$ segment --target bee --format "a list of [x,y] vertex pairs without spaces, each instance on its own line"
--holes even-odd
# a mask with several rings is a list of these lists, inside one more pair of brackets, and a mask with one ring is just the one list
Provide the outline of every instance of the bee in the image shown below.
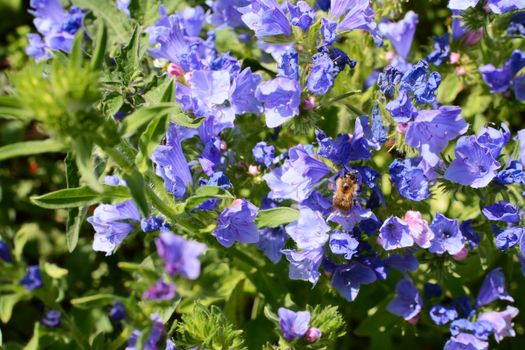
[[351,171],[347,171],[337,179],[336,184],[337,187],[333,197],[333,209],[338,211],[344,214],[348,214],[350,209],[353,204],[353,197],[358,188],[358,181],[355,172]]

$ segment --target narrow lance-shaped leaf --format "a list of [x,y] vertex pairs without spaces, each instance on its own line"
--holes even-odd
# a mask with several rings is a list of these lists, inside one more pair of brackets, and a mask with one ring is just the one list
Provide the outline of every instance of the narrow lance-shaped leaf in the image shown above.
[[53,209],[72,208],[82,206],[87,206],[99,203],[116,203],[125,201],[130,199],[131,197],[128,187],[120,186],[101,185],[103,191],[100,193],[95,191],[89,187],[85,186],[74,188],[60,190],[39,196],[31,197],[31,201],[38,206],[49,209]]
[[91,67],[96,70],[101,69],[104,61],[104,57],[106,50],[108,38],[106,26],[103,21],[100,21],[97,34],[95,45],[96,45],[91,60]]
[[91,158],[93,145],[92,143],[84,138],[78,138],[73,141],[76,152],[76,163],[80,173],[86,182],[94,191],[98,192],[102,192],[103,189],[96,176],[94,166]]
[[277,227],[281,225],[289,223],[297,220],[299,216],[299,211],[296,209],[285,207],[280,207],[264,210],[260,210],[256,220],[258,228],[269,227]]
[[146,185],[142,176],[138,171],[139,170],[134,169],[131,173],[124,173],[122,176],[125,181],[130,191],[132,196],[140,211],[143,217],[149,217],[149,208],[144,189]]
[[50,139],[45,140],[29,141],[21,142],[7,145],[0,148],[0,161],[12,158],[31,155],[44,153],[59,152],[64,152],[66,148],[63,143],[56,140]]

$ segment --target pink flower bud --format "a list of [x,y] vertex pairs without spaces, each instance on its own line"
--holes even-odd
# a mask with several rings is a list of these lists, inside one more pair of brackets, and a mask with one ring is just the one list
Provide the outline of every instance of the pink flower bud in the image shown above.
[[460,62],[460,53],[456,52],[451,52],[450,55],[450,63],[452,64],[456,64]]
[[303,100],[303,109],[307,111],[309,111],[313,110],[316,106],[316,101],[314,96],[309,96]]
[[401,134],[405,134],[408,128],[408,123],[398,123],[396,126],[395,130]]
[[319,329],[314,327],[310,327],[307,331],[304,336],[305,340],[311,343],[315,342],[316,341],[321,337],[322,333]]
[[458,66],[456,69],[456,74],[459,76],[463,76],[466,74],[466,70],[465,67],[461,66]]
[[227,143],[223,140],[221,140],[220,143],[220,148],[221,152],[225,152],[227,149]]
[[395,53],[392,51],[388,51],[385,56],[385,58],[388,62],[392,61],[395,57]]
[[463,249],[456,254],[452,256],[454,260],[459,261],[464,260],[468,255],[468,251],[467,247],[463,247]]
[[248,174],[252,176],[256,176],[260,174],[258,167],[255,165],[249,165],[248,170]]
[[174,78],[172,77],[179,78],[180,78],[184,76],[184,73],[180,67],[173,63],[170,63],[167,68],[167,72],[169,77]]
[[417,324],[419,319],[419,315],[417,315],[412,318],[406,321],[409,323],[413,325],[416,325]]
[[477,43],[481,38],[483,35],[483,29],[479,29],[479,30],[472,32],[467,32],[466,34],[465,41],[465,45],[473,45]]

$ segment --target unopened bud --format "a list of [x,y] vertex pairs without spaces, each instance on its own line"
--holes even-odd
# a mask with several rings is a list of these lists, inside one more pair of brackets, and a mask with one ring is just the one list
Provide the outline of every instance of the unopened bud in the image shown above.
[[460,54],[457,52],[451,52],[450,55],[450,63],[453,64],[458,64],[460,61]]
[[167,68],[167,72],[169,77],[174,78],[180,78],[184,76],[184,73],[180,67],[173,63],[170,63]]
[[304,336],[305,340],[311,343],[315,342],[316,341],[321,337],[322,333],[319,329],[314,327],[310,327],[307,331]]
[[305,98],[303,102],[303,106],[304,110],[309,111],[315,109],[316,105],[316,101],[314,96],[310,96],[306,98]]

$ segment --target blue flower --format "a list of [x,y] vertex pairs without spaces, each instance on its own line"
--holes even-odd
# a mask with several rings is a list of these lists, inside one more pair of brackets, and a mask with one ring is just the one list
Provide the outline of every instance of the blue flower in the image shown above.
[[474,230],[471,226],[471,224],[472,220],[465,220],[467,221],[463,221],[460,225],[460,229],[463,235],[467,240],[471,248],[472,249],[473,249],[478,246],[479,242],[480,242],[481,238]]
[[340,224],[342,228],[346,231],[352,231],[357,224],[371,220],[375,222],[380,222],[372,211],[367,208],[363,208],[360,204],[355,204],[347,214],[344,214],[338,211],[334,211],[328,216],[327,221],[331,221]]
[[389,172],[394,186],[402,196],[414,201],[422,201],[430,196],[430,181],[425,174],[424,170],[418,165],[421,161],[421,157],[416,157],[401,161],[396,159],[389,165]]
[[279,320],[279,324],[281,329],[283,333],[284,338],[288,341],[292,341],[297,338],[302,337],[307,331],[309,327],[310,318],[311,316],[309,311],[296,312],[282,307],[278,309]]
[[234,109],[236,114],[252,113],[259,114],[262,108],[255,96],[256,89],[262,78],[260,74],[252,73],[250,68],[248,67],[238,74],[233,81],[231,85],[230,101]]
[[369,267],[359,262],[353,262],[346,265],[338,266],[335,271],[332,278],[332,286],[340,292],[345,299],[351,302],[355,300],[359,292],[361,285],[366,284],[371,284],[377,280],[376,273]]
[[511,19],[509,23],[509,27],[507,29],[507,34],[510,36],[514,36],[518,37],[521,36],[525,36],[525,13],[523,12],[517,12]]
[[387,310],[395,315],[403,317],[407,321],[412,319],[418,315],[422,308],[423,304],[422,299],[418,290],[414,285],[409,279],[402,279],[397,283],[396,288],[397,295],[387,306]]
[[278,69],[278,76],[287,78],[299,81],[299,69],[298,58],[298,54],[293,48],[286,51],[281,55],[279,64]]
[[471,334],[465,333],[460,333],[452,337],[445,343],[444,350],[488,350],[488,342],[480,339]]
[[436,110],[425,110],[419,111],[415,120],[409,124],[405,139],[407,144],[417,149],[427,164],[433,167],[437,165],[440,159],[440,153],[450,141],[467,131],[468,125],[461,116],[461,111],[460,107],[452,106],[444,106]]
[[[131,232],[135,229],[134,222],[139,222],[141,218],[138,208],[133,201],[127,201],[117,204],[101,204],[96,208],[91,217],[86,220],[92,225],[95,230],[95,235],[92,248],[96,251],[106,252],[106,256],[111,255],[114,251]],[[105,182],[111,185],[124,185],[116,176],[112,177],[106,177]]]
[[464,247],[465,239],[462,234],[457,219],[451,220],[439,213],[437,213],[430,227],[435,236],[431,243],[429,250],[430,252],[440,254],[447,252],[451,255],[454,255],[460,252]]
[[409,228],[408,224],[402,220],[394,216],[390,216],[389,218],[385,220],[379,230],[379,244],[386,250],[390,250],[412,246],[414,243],[413,237],[410,235]]
[[9,247],[4,241],[0,239],[0,259],[4,260],[5,262],[10,263],[12,262],[12,257],[10,252]]
[[497,234],[496,241],[496,245],[502,252],[514,246],[520,242],[525,233],[525,229],[521,227],[513,226],[515,227],[510,227]]
[[324,253],[324,249],[322,247],[317,249],[300,251],[288,250],[282,250],[282,252],[290,263],[289,278],[295,280],[301,280],[308,281],[314,285],[316,284],[320,276],[319,268],[321,264]]
[[142,296],[143,299],[159,301],[160,300],[170,300],[174,298],[176,293],[176,287],[174,284],[165,282],[162,278],[144,292]]
[[442,294],[442,290],[439,284],[436,284],[428,282],[424,284],[424,294],[426,298],[439,298]]
[[403,255],[395,253],[387,257],[384,261],[385,265],[389,268],[394,268],[404,273],[407,271],[412,271],[412,272],[416,271],[419,267],[419,261],[415,258],[413,254],[407,252]]
[[198,242],[187,240],[180,236],[174,234],[168,231],[164,231],[159,234],[158,238],[154,239],[158,254],[164,262],[166,272],[172,276],[176,274],[179,274],[189,279],[194,280],[200,275],[200,265],[199,256],[206,250],[206,245]]
[[491,323],[487,321],[481,321],[471,322],[466,319],[457,319],[451,323],[450,328],[451,334],[454,336],[464,333],[465,334],[470,334],[474,335],[478,339],[486,341],[492,332],[493,328]]
[[479,1],[480,0],[450,0],[448,6],[449,9],[454,10],[464,10],[470,7],[472,7],[476,6]]
[[288,224],[285,228],[286,232],[295,242],[299,249],[308,250],[316,249],[322,247],[328,240],[329,236],[326,232],[330,231],[330,227],[326,223],[321,213],[306,207],[301,207],[298,220]]
[[21,279],[19,283],[27,290],[30,291],[43,287],[43,283],[41,271],[38,265],[32,265],[34,266],[29,266],[26,275]]
[[511,203],[504,201],[499,201],[499,202],[483,208],[482,212],[488,220],[498,221],[502,221],[517,224],[519,221],[519,216],[518,209]]
[[450,52],[449,41],[450,41],[448,32],[441,37],[435,37],[434,40],[435,41],[434,46],[434,51],[429,54],[426,59],[429,63],[433,63],[434,65],[439,66],[448,59]]
[[457,141],[455,151],[456,159],[450,165],[444,175],[445,179],[467,186],[475,188],[479,188],[487,186],[497,175],[497,170],[501,164],[493,158],[489,149],[479,144],[475,135],[462,137]]
[[408,11],[405,15],[403,19],[397,22],[383,22],[379,24],[378,28],[385,37],[390,40],[398,55],[403,59],[407,58],[411,47],[416,28],[418,21],[418,15],[412,11]]
[[292,79],[282,77],[278,77],[272,80],[260,83],[255,92],[255,96],[263,106],[266,119],[266,124],[270,129],[278,126],[289,120],[299,114],[299,109],[301,92],[301,88],[299,82]]
[[496,312],[484,312],[478,316],[478,320],[490,322],[492,324],[494,336],[498,344],[504,337],[514,337],[516,334],[513,328],[512,319],[518,315],[519,311],[516,307],[508,306],[504,311]]
[[203,171],[206,175],[211,176],[215,171],[217,167],[221,162],[221,140],[217,137],[212,137],[207,141],[203,150],[198,158],[200,164]]
[[238,9],[242,14],[242,20],[250,29],[254,31],[257,37],[273,36],[280,35],[289,36],[293,33],[290,24],[279,3],[275,0],[250,0],[250,5]]
[[359,244],[359,241],[347,233],[339,231],[334,231],[330,236],[329,246],[333,254],[343,255],[345,259],[350,260],[353,255],[357,253],[357,248]]
[[[157,314],[154,314],[152,318],[152,324],[150,332],[148,337],[142,347],[138,347],[137,344],[141,336],[142,332],[138,330],[134,330],[128,339],[127,346],[124,350],[135,350],[139,349],[148,350],[159,350],[158,344],[162,339],[165,335],[166,332],[163,324]],[[170,341],[169,340],[167,345],[166,350],[168,350]]]
[[431,318],[434,323],[440,326],[444,325],[458,318],[458,314],[455,308],[451,306],[436,305],[431,308],[429,313]]
[[439,73],[429,71],[428,63],[424,60],[421,60],[408,70],[406,71],[401,79],[400,85],[400,89],[406,90],[413,93],[417,102],[421,104],[431,104],[435,102],[436,98],[435,93],[440,85],[441,79]]
[[480,66],[479,69],[485,82],[489,85],[491,93],[501,93],[507,91],[512,85],[514,88],[515,95],[518,100],[523,100],[523,76],[516,77],[516,75],[525,65],[525,52],[514,50],[509,58],[501,68],[497,68],[491,64]]
[[487,5],[492,12],[496,14],[500,14],[506,12],[514,10],[517,10],[525,8],[525,3],[521,0],[488,0]]
[[255,245],[258,248],[264,253],[266,257],[276,265],[281,259],[282,255],[281,251],[284,247],[287,239],[286,235],[281,226],[276,228],[266,228],[260,231],[259,240]]
[[345,52],[335,47],[326,45],[318,47],[318,52],[321,53],[328,54],[331,59],[332,59],[333,63],[333,68],[332,72],[335,78],[340,72],[344,70],[346,66],[350,67],[352,70],[356,66],[357,62],[349,57]]
[[212,234],[216,237],[220,244],[228,248],[232,246],[235,241],[242,243],[256,243],[259,239],[259,232],[254,220],[258,213],[258,208],[249,201],[242,199],[235,199],[229,207],[224,209],[217,219],[217,225]]
[[314,63],[311,71],[309,76],[307,80],[307,87],[310,92],[316,94],[326,94],[334,83],[334,76],[333,72],[334,66],[332,59],[327,54],[323,53],[318,53],[313,56]]
[[300,27],[303,32],[306,32],[314,22],[316,14],[315,13],[307,2],[303,1],[298,1],[296,5],[288,3],[288,9],[290,13],[290,21],[292,25]]
[[29,34],[28,38],[30,43],[26,50],[27,54],[32,56],[38,61],[51,57],[49,50],[58,50],[70,52],[72,48],[76,32],[81,28],[84,15],[80,8],[72,6],[67,13],[62,6],[59,0],[31,0],[30,5],[31,8],[30,13],[35,17],[34,22],[36,28],[43,38],[35,34]]
[[318,155],[334,162],[341,165],[347,164],[350,159],[352,154],[352,139],[349,134],[339,134],[335,141],[331,138],[326,135],[322,130],[316,129],[315,134],[317,141],[319,145],[318,151]]
[[119,301],[114,301],[110,310],[109,315],[110,319],[115,322],[121,321],[127,318],[127,313],[125,308],[123,304]]
[[357,0],[353,1],[341,0],[333,0],[331,5],[330,16],[338,21],[342,17],[337,28],[338,32],[350,31],[351,30],[360,29],[368,31],[372,36],[376,45],[380,47],[383,43],[381,34],[377,29],[377,25],[374,21],[374,14],[369,0]]
[[308,198],[313,189],[314,185],[331,172],[330,168],[322,162],[311,156],[303,144],[291,148],[288,152],[289,157],[281,167],[274,169],[269,173],[263,176],[271,191],[268,198],[275,199],[291,199],[300,202]]
[[336,39],[337,33],[336,31],[338,23],[335,21],[331,20],[327,18],[322,18],[321,21],[321,32],[323,36],[324,44],[326,45],[330,45],[334,43]]
[[411,104],[410,98],[405,90],[400,90],[397,98],[391,101],[387,104],[385,108],[392,116],[394,120],[398,123],[405,123],[409,121],[414,118],[417,114],[417,109]]
[[212,1],[207,1],[206,3],[212,10],[211,14],[208,16],[208,20],[211,24],[219,29],[226,26],[233,28],[244,26],[241,16],[241,14],[237,9],[243,7],[250,5],[250,0],[214,0]]
[[512,302],[515,300],[506,292],[505,283],[505,277],[501,269],[502,268],[496,268],[488,273],[484,280],[482,285],[479,291],[476,301],[476,307],[478,308],[482,306],[487,305],[498,299]]
[[332,200],[325,197],[318,191],[313,190],[308,198],[300,202],[300,207],[307,207],[315,211],[321,212],[324,216],[328,215],[332,212],[333,206]]
[[130,16],[129,8],[130,2],[131,0],[117,0],[116,4],[117,8],[128,16],[128,19]]
[[510,132],[508,126],[504,123],[502,123],[502,129],[498,130],[494,128],[490,127],[482,128],[479,132],[477,138],[478,143],[488,149],[494,159],[497,159],[500,153],[503,148],[510,140]]
[[275,146],[269,145],[265,142],[258,142],[251,151],[257,163],[264,165],[267,167],[271,166],[275,157]]
[[510,163],[506,169],[502,170],[497,174],[496,178],[496,182],[502,184],[507,185],[515,183],[525,184],[525,173],[523,170],[523,166],[520,161],[514,160],[510,162]]
[[146,232],[150,232],[160,230],[169,230],[170,226],[170,225],[163,220],[155,216],[151,216],[148,218],[143,218],[140,223],[142,231],[148,233]]
[[378,77],[377,84],[380,90],[381,94],[388,98],[394,98],[395,89],[396,85],[400,83],[402,77],[402,73],[399,70],[392,66],[387,66],[384,71],[380,73]]
[[60,327],[61,323],[61,314],[59,311],[55,310],[51,310],[47,311],[43,318],[41,320],[42,324],[49,328],[56,328]]

